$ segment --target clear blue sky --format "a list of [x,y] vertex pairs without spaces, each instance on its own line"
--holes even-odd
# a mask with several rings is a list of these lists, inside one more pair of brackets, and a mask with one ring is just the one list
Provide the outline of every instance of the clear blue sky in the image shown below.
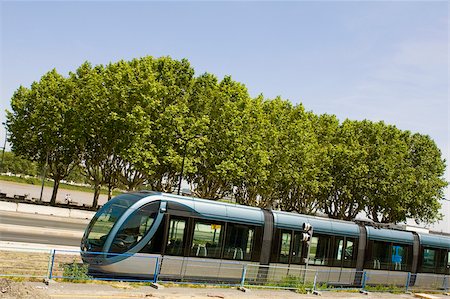
[[[206,71],[221,77],[228,75],[245,84],[253,97],[259,94],[272,98],[278,95],[295,103],[303,103],[307,109],[319,113],[336,114],[339,118],[382,120],[403,129],[430,135],[441,149],[445,158],[450,161],[449,84],[449,5],[447,1],[404,1],[342,2],[332,1],[310,2],[167,2],[72,2],[2,1],[1,6],[1,65],[0,120],[4,122],[12,93],[21,85],[28,86],[54,67],[65,76],[87,60],[94,64],[104,64],[113,61],[151,55],[156,57],[168,55],[177,59],[188,58],[198,75]],[[4,130],[0,130],[0,142],[4,140]],[[445,178],[450,181],[449,170]],[[445,213],[450,216],[450,207]]]

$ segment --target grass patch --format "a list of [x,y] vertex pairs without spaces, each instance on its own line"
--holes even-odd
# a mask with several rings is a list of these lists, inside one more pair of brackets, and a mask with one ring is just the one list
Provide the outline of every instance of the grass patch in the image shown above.
[[2,257],[0,260],[0,275],[6,277],[15,277],[19,278],[22,277],[39,278],[46,277],[48,273],[48,270],[50,255],[49,251],[45,252],[20,252],[4,251],[0,251]]
[[402,288],[395,285],[366,285],[364,288],[364,290],[371,292],[387,292],[395,294],[405,293],[405,288]]
[[[313,288],[314,284],[309,282],[305,283],[304,283],[302,278],[298,276],[291,275],[287,275],[280,280],[268,282],[261,285],[261,287],[265,287],[266,286],[271,287],[282,288],[291,289],[295,289],[296,292],[300,294],[306,294],[310,292]],[[253,286],[253,285],[250,287],[258,287],[257,285]]]

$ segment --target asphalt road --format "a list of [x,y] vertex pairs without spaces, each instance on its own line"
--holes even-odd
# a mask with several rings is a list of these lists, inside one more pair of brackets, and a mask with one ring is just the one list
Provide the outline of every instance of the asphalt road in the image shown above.
[[48,228],[64,229],[71,230],[80,231],[84,231],[90,221],[76,218],[76,222],[65,220],[63,221],[58,217],[53,217],[36,215],[30,214],[18,213],[4,212],[0,211],[0,224],[8,224],[26,226]]
[[26,232],[21,233],[15,232],[0,232],[0,241],[4,241],[26,243],[43,244],[58,245],[79,247],[80,245],[81,239],[76,237],[55,236],[47,234],[46,235],[44,230],[42,235],[34,234],[30,234]]
[[77,247],[80,246],[81,237],[90,220],[80,219],[74,219],[23,213],[0,211],[0,241],[55,245],[73,246]]

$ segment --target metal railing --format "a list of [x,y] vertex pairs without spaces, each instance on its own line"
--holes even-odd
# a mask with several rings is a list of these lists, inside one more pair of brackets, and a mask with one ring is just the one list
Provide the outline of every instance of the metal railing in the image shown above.
[[[166,282],[238,286],[244,288],[265,288],[302,289],[306,291],[323,291],[341,289],[355,289],[363,291],[436,291],[449,292],[450,277],[446,275],[419,273],[384,271],[376,270],[356,271],[352,269],[341,269],[331,268],[327,269],[313,268],[305,269],[305,266],[263,265],[247,262],[204,259],[185,257],[180,257],[139,254],[135,255],[98,252],[83,252],[84,262],[80,251],[13,248],[0,249],[0,277],[24,277],[40,279],[58,279],[70,281],[77,280],[114,280],[140,282]],[[109,263],[112,259],[117,263]]]

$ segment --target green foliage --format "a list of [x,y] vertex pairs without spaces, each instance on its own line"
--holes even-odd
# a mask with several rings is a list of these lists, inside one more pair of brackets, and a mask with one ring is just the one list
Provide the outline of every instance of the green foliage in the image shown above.
[[304,294],[306,294],[312,291],[314,286],[312,283],[304,283],[302,278],[298,276],[292,275],[287,275],[280,280],[278,281],[274,281],[265,283],[265,286],[269,286],[273,287],[291,289],[295,289],[297,293]]
[[405,292],[405,288],[404,287],[400,287],[396,285],[366,285],[364,288],[365,291],[372,292],[388,292],[396,294],[404,293]]
[[88,275],[88,266],[87,264],[79,263],[75,261],[71,262],[73,263],[65,263],[60,265],[60,266],[63,270],[63,280],[66,281],[72,281],[83,282],[87,280],[91,280],[93,278],[92,277]]
[[34,82],[30,89],[20,87],[14,94],[11,100],[12,112],[7,111],[7,128],[10,133],[9,140],[12,145],[12,151],[16,154],[42,165],[48,165],[49,173],[55,183],[50,203],[55,204],[59,182],[66,177],[74,166],[78,164],[80,154],[79,135],[80,130],[77,107],[73,97],[74,86],[70,80],[61,76],[54,69],[41,77],[40,82]]
[[3,166],[2,164],[1,172],[4,173],[22,174],[24,175],[35,176],[39,175],[39,168],[37,163],[31,161],[18,156],[11,152],[5,152],[4,155]]
[[383,222],[401,222],[408,217],[427,222],[439,220],[439,200],[443,199],[445,162],[434,142],[428,136],[401,130],[381,122],[345,120],[341,122],[333,115],[317,115],[282,98],[266,99],[261,95],[252,99],[244,85],[227,76],[221,80],[208,72],[194,77],[194,70],[187,60],[175,60],[169,57],[148,57],[93,66],[87,61],[66,78],[52,70],[29,88],[19,87],[11,100],[12,111],[7,113],[7,125],[14,154],[32,162],[23,162],[13,157],[15,165],[11,165],[9,156],[5,166],[36,174],[37,166],[48,164],[49,176],[55,181],[53,201],[61,179],[80,180],[83,175],[94,187],[93,207],[97,206],[99,192],[102,187],[107,189],[110,198],[114,189],[121,188],[129,190],[141,189],[144,185],[154,190],[168,192],[176,190],[181,173],[197,196],[217,200],[232,195],[238,203],[269,208],[275,206],[287,211],[312,214],[321,209],[332,218],[351,220],[364,210],[373,220]]

